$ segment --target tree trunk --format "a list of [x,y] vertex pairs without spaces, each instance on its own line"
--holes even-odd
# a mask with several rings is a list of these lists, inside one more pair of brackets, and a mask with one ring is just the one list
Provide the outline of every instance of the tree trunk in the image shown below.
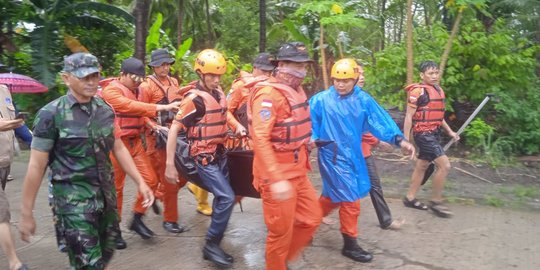
[[412,84],[413,82],[414,67],[413,50],[413,23],[412,4],[413,0],[407,0],[407,8],[406,13],[407,11],[406,36],[407,58],[407,75],[406,79],[407,85]]
[[133,12],[134,13],[136,30],[135,31],[135,52],[134,57],[139,59],[144,62],[146,53],[146,38],[148,34],[148,16],[151,0],[137,0],[135,8]]
[[182,43],[182,37],[183,25],[185,9],[184,0],[178,0],[178,11],[177,15],[178,15],[177,21],[178,19],[177,26],[177,47],[179,47]]
[[380,19],[381,34],[381,38],[379,48],[380,51],[384,50],[385,46],[386,31],[385,30],[385,14],[384,14],[386,10],[386,0],[382,0],[381,2],[379,15]]
[[[403,11],[403,7],[404,6],[400,5],[400,17],[398,29],[398,33],[397,33],[395,42],[398,43],[402,42],[401,41],[403,28]],[[408,1],[410,0],[406,0]]]
[[443,76],[446,64],[447,61],[452,47],[453,41],[458,31],[460,22],[462,18],[462,13],[461,8],[457,16],[452,28],[451,32],[442,55],[439,66],[440,74],[440,79]]
[[213,47],[214,45],[214,35],[213,33],[211,20],[209,8],[209,1],[207,0],[205,0],[205,4],[206,22],[207,26],[208,44],[209,47]]
[[428,32],[431,32],[430,28],[431,26],[431,21],[429,17],[428,6],[426,3],[426,0],[424,0],[423,3],[424,12],[424,16],[425,24],[428,30]]
[[325,89],[328,89],[329,87],[329,83],[326,65],[326,56],[324,48],[324,33],[323,26],[324,25],[320,24],[320,30],[319,45],[321,57],[321,64],[323,79]]
[[[540,76],[540,51],[539,49],[536,53],[537,64],[536,73],[539,78]],[[536,40],[537,44],[540,44],[540,19],[538,19],[537,24],[537,29]]]
[[266,1],[264,0],[259,0],[259,52],[261,53],[266,51]]

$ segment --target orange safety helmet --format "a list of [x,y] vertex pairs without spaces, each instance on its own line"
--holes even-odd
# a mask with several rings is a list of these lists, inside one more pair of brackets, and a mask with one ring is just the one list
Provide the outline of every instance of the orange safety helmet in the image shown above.
[[226,61],[222,54],[212,49],[205,49],[199,53],[195,60],[194,69],[196,72],[199,71],[203,74],[212,74],[223,75],[226,71]]
[[338,61],[333,65],[331,72],[331,77],[335,79],[358,79],[360,74],[360,67],[355,60],[354,60],[350,58],[346,58]]

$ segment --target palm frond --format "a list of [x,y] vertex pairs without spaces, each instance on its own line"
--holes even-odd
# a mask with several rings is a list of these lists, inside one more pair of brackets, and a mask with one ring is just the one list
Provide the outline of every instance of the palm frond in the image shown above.
[[130,13],[123,9],[112,5],[102,3],[94,2],[81,2],[83,3],[78,3],[70,5],[66,7],[62,11],[62,13],[67,14],[78,14],[81,10],[105,13],[114,17],[118,17],[122,18],[128,22],[133,24],[135,23],[135,19]]
[[58,32],[57,26],[51,22],[44,22],[41,26],[37,27],[30,33],[32,52],[32,65],[34,73],[37,79],[49,87],[51,87],[55,85],[56,72],[61,62],[60,57],[54,54],[60,46],[61,42]]

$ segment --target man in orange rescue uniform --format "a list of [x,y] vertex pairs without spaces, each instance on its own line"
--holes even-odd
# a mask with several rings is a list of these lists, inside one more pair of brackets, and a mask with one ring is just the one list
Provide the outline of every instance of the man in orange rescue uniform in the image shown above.
[[[174,233],[181,233],[186,229],[177,223],[179,217],[178,210],[178,190],[187,183],[185,179],[181,179],[173,184],[166,181],[164,174],[165,172],[165,141],[161,141],[157,146],[158,137],[157,133],[161,130],[168,130],[174,116],[174,114],[167,111],[163,111],[158,113],[157,117],[145,119],[148,128],[146,134],[146,152],[150,160],[154,170],[159,180],[158,198],[161,198],[164,206],[163,215],[164,220],[163,224],[163,228],[169,232]],[[174,100],[181,98],[177,80],[169,76],[170,67],[175,61],[166,49],[156,49],[151,54],[151,62],[147,65],[153,69],[154,74],[147,77],[145,81],[139,87],[140,93],[139,100],[144,102],[156,104],[167,104]],[[154,204],[154,213],[159,214],[159,208]]]
[[322,219],[322,213],[315,190],[307,176],[310,169],[308,146],[311,134],[310,110],[306,96],[301,84],[306,74],[306,68],[311,61],[303,43],[293,42],[281,46],[276,57],[277,67],[272,77],[256,86],[249,98],[248,113],[252,121],[249,128],[252,139],[254,152],[254,162],[253,166],[254,178],[253,186],[261,193],[265,221],[268,231],[266,246],[266,266],[267,270],[286,269],[288,262],[296,258],[312,238]]
[[[156,175],[145,152],[140,135],[143,131],[144,127],[144,121],[143,117],[154,117],[158,111],[176,110],[179,105],[179,102],[163,105],[150,104],[137,101],[137,97],[139,93],[138,87],[145,77],[145,68],[143,62],[135,58],[128,58],[122,62],[120,77],[109,84],[102,92],[102,97],[114,110],[116,115],[115,120],[121,130],[121,138],[129,151],[137,167],[137,169],[151,189],[155,191],[158,184],[158,180]],[[133,207],[134,216],[133,220],[129,228],[137,233],[145,239],[153,237],[153,233],[142,221],[142,217],[147,209],[142,204],[143,197],[139,193]],[[117,195],[117,204],[119,219],[122,214],[123,192],[126,173],[119,164],[114,155],[110,155],[114,170],[115,183]],[[121,249],[126,248],[126,243],[119,234],[116,240],[116,248]]]
[[234,206],[234,193],[230,185],[226,151],[224,145],[227,138],[228,122],[226,100],[225,96],[219,84],[221,77],[226,71],[226,62],[221,53],[211,49],[206,49],[199,53],[195,61],[194,69],[200,79],[191,83],[191,88],[187,93],[181,103],[180,108],[170,129],[167,144],[166,178],[173,183],[179,176],[174,164],[177,136],[181,129],[187,128],[187,139],[190,144],[190,156],[195,160],[197,171],[204,185],[214,194],[213,206],[213,213],[206,237],[206,243],[203,249],[203,258],[211,261],[219,267],[231,267],[233,263],[233,257],[223,251],[220,246]]
[[253,87],[258,83],[267,80],[270,76],[275,67],[272,61],[275,59],[268,53],[260,53],[254,60],[252,64],[253,66],[253,70],[252,74],[242,71],[240,77],[233,82],[227,101],[228,105],[228,113],[234,117],[234,122],[236,125],[241,124],[244,129],[248,127],[247,106],[248,97]]

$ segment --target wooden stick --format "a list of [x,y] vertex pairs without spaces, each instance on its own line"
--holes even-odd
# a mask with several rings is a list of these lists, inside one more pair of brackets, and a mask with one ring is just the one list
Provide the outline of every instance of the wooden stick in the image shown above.
[[382,160],[394,162],[405,162],[403,163],[409,162],[405,159],[408,157],[404,157],[404,159],[394,159],[384,158],[377,156],[376,158],[380,160]]
[[493,182],[484,178],[467,171],[458,167],[455,167],[453,168],[468,175],[472,176],[481,180],[488,183],[494,184]]
[[523,176],[532,178],[537,179],[537,177],[533,175],[525,174],[521,173],[513,174],[503,173],[499,173],[500,175],[515,176]]

